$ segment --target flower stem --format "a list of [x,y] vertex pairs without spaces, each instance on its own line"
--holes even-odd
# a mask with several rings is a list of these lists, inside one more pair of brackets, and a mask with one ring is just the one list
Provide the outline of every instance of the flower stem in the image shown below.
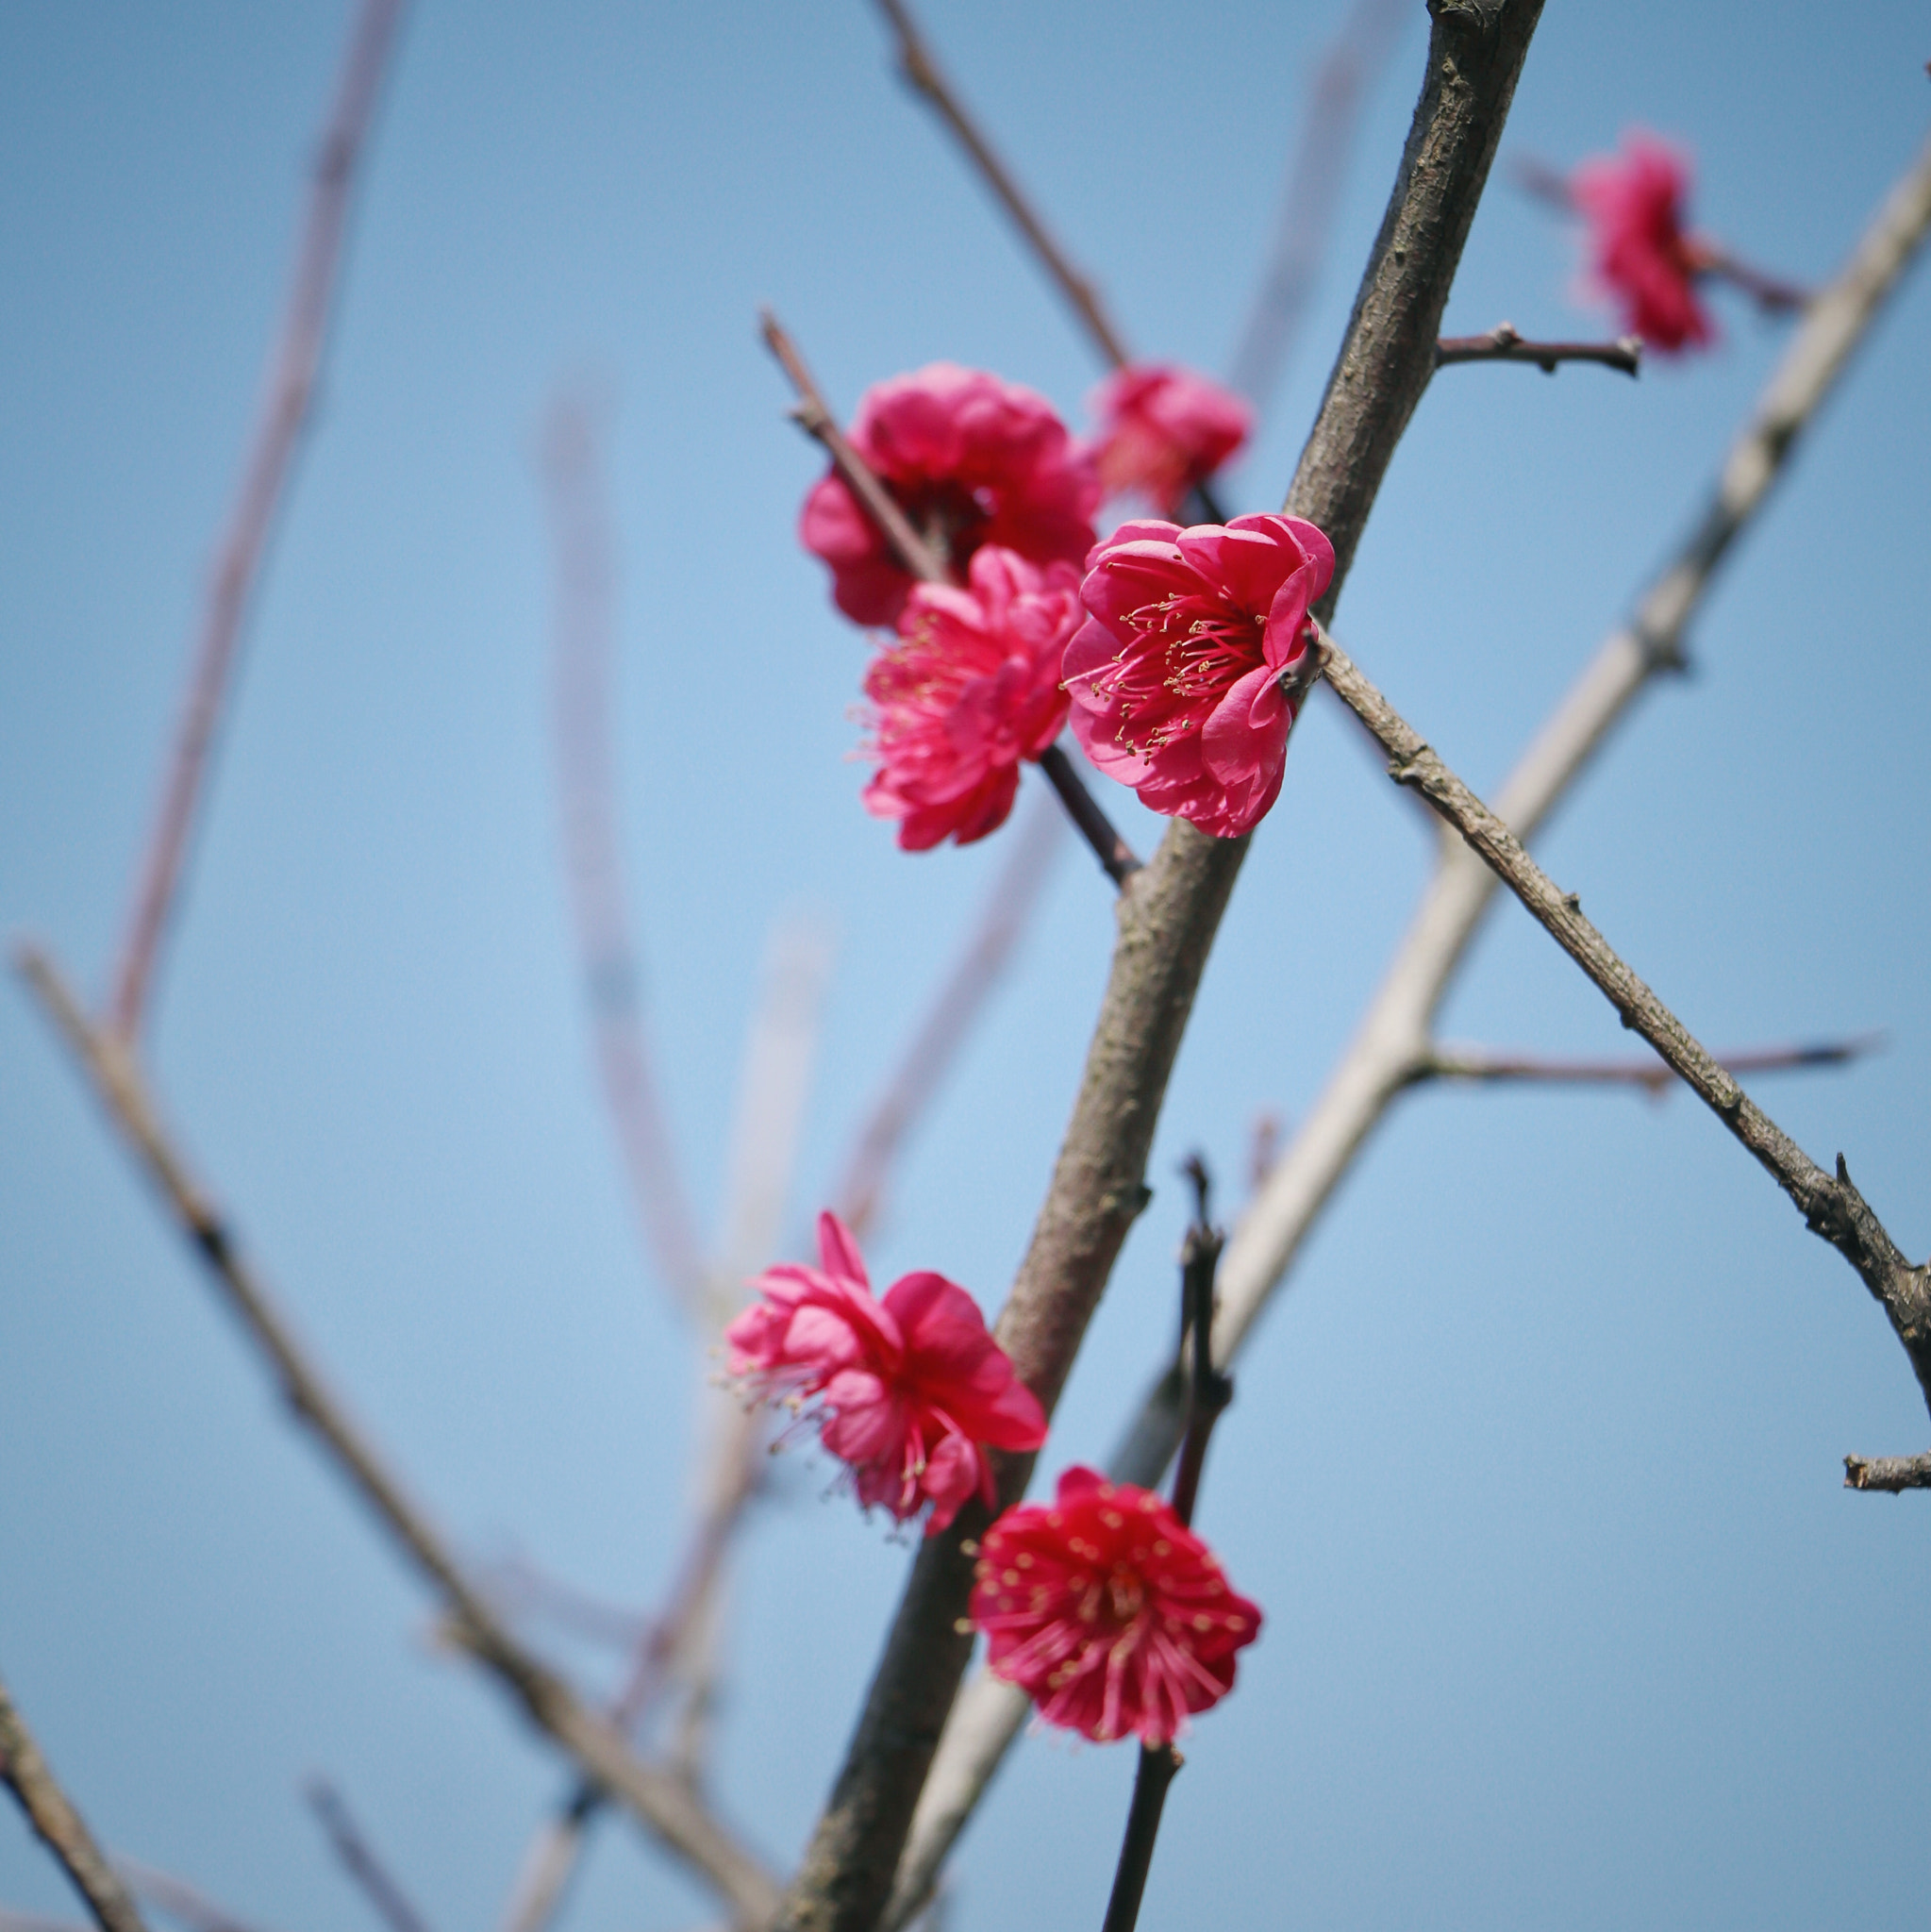
[[1167,1791],[1183,1760],[1170,1744],[1141,1748],[1124,1838],[1102,1932],[1134,1932],[1154,1850]]
[[1065,752],[1057,742],[1040,754],[1038,762],[1065,807],[1074,823],[1116,887],[1123,888],[1130,877],[1142,869],[1142,862],[1113,825],[1083,781]]

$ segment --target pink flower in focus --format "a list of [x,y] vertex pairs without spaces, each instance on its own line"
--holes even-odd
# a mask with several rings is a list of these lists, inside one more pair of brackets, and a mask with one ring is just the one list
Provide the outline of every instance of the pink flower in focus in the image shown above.
[[[1081,562],[1091,544],[1100,488],[1090,457],[1074,443],[1050,405],[1036,392],[990,375],[942,361],[875,385],[865,393],[849,434],[854,446],[881,478],[913,524],[961,575],[981,544],[997,542],[1033,562]],[[833,472],[812,488],[801,514],[800,534],[805,546],[831,565],[837,606],[859,625],[891,625],[896,620],[915,579],[901,568],[841,479]]]
[[763,1297],[725,1330],[730,1374],[746,1377],[759,1396],[788,1395],[816,1400],[824,1447],[849,1466],[862,1506],[882,1505],[903,1523],[930,1504],[927,1535],[945,1527],[975,1489],[994,1501],[993,1477],[984,1448],[1036,1449],[1047,1436],[1044,1413],[990,1335],[970,1293],[934,1272],[907,1274],[876,1301],[854,1239],[836,1215],[825,1211],[819,1220],[821,1268],[780,1263],[754,1283]]
[[1591,275],[1600,291],[1622,306],[1625,326],[1653,347],[1671,353],[1712,340],[1715,326],[1697,300],[1693,279],[1709,258],[1706,245],[1686,233],[1682,221],[1690,182],[1688,162],[1675,149],[1635,129],[1623,136],[1621,157],[1602,157],[1579,165],[1570,182],[1572,199],[1588,220]]
[[1090,406],[1101,425],[1094,455],[1102,486],[1107,496],[1141,491],[1163,516],[1175,516],[1189,490],[1212,475],[1241,447],[1251,428],[1253,410],[1244,400],[1203,376],[1173,365],[1134,364],[1115,372],[1094,390]]
[[989,1661],[993,1674],[1028,1692],[1044,1720],[1105,1742],[1135,1732],[1147,1746],[1171,1742],[1189,1716],[1211,1707],[1233,1687],[1237,1651],[1258,1636],[1262,1611],[1230,1589],[1214,1556],[1157,1494],[1076,1467],[1062,1474],[1054,1505],[1024,1505],[1005,1511],[982,1540],[969,1611],[971,1622],[989,1636]]
[[1007,818],[1016,793],[1021,760],[1037,758],[1059,735],[1068,702],[1059,681],[1064,645],[1081,618],[1077,569],[1061,561],[1037,567],[1008,549],[989,544],[974,552],[966,589],[921,584],[912,589],[899,621],[899,642],[875,658],[865,678],[879,769],[865,790],[864,804],[874,816],[899,820],[898,842],[905,850],[924,850],[950,836],[962,845],[987,835]]
[[1092,552],[1080,593],[1089,617],[1068,645],[1063,665],[1074,731],[1095,767],[1132,788],[1152,810],[1186,819],[1212,836],[1234,837],[1252,829],[1278,796],[1293,710],[1279,680],[1305,655],[1308,607],[1329,584],[1335,560],[1330,543],[1315,525],[1300,519],[1264,513],[1184,530],[1167,522],[1126,522]]

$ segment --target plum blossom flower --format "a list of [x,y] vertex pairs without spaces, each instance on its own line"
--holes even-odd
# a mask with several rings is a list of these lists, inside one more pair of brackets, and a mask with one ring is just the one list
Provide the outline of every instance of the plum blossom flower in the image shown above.
[[819,1217],[820,1268],[780,1263],[755,1282],[762,1297],[725,1329],[729,1373],[745,1378],[759,1397],[789,1396],[814,1403],[824,1447],[849,1466],[859,1501],[867,1508],[880,1504],[903,1523],[929,1505],[928,1535],[945,1527],[975,1490],[994,1501],[993,1476],[985,1448],[1037,1449],[1047,1434],[1044,1411],[989,1333],[975,1302],[964,1289],[928,1270],[907,1274],[875,1300],[856,1241],[835,1213]]
[[[923,534],[961,573],[981,544],[997,542],[1033,562],[1080,564],[1095,538],[1091,521],[1099,501],[1099,485],[1090,455],[1075,443],[1048,402],[1031,390],[947,361],[875,384],[862,398],[849,439]],[[800,541],[832,568],[838,607],[859,625],[894,624],[915,581],[901,566],[841,479],[832,472],[811,489],[801,514]]]
[[905,850],[924,850],[949,837],[964,845],[985,836],[1007,819],[1016,794],[1021,760],[1037,758],[1057,738],[1069,704],[1060,683],[1063,648],[1081,617],[1077,570],[1064,561],[1038,566],[1002,546],[988,544],[974,553],[966,588],[918,584],[899,618],[899,641],[875,658],[864,680],[874,733],[869,748],[880,767],[862,794],[870,813],[898,821],[898,842]]
[[1626,328],[1642,337],[1645,344],[1672,354],[1711,341],[1715,325],[1697,299],[1694,278],[1711,263],[1709,245],[1684,230],[1684,206],[1690,187],[1689,160],[1677,150],[1639,129],[1624,133],[1620,156],[1601,157],[1579,165],[1570,181],[1570,196],[1588,221],[1591,279],[1600,292],[1621,305]]
[[1234,837],[1252,829],[1277,798],[1294,709],[1280,682],[1308,648],[1308,607],[1328,587],[1335,559],[1327,538],[1310,522],[1263,513],[1185,529],[1167,522],[1128,522],[1092,551],[1080,592],[1088,617],[1066,649],[1063,667],[1074,731],[1094,766],[1134,790],[1157,812],[1184,818],[1212,836]]
[[1263,1618],[1258,1607],[1232,1591],[1212,1553],[1157,1493],[1127,1484],[1112,1484],[1091,1469],[1076,1467],[1062,1474],[1053,1505],[1022,1505],[1004,1512],[981,1541],[969,1620],[989,1636],[989,1661],[993,1674],[1029,1693],[1044,1720],[1104,1742],[1134,1733],[1149,1747],[1168,1743],[1183,1730],[1187,1718],[1216,1704],[1234,1685],[1237,1651],[1256,1639]]
[[1190,489],[1207,479],[1241,447],[1252,426],[1253,409],[1244,400],[1204,376],[1172,364],[1131,364],[1113,373],[1093,391],[1091,408],[1101,425],[1094,449],[1101,484],[1108,497],[1134,491],[1143,493],[1162,516],[1175,516]]

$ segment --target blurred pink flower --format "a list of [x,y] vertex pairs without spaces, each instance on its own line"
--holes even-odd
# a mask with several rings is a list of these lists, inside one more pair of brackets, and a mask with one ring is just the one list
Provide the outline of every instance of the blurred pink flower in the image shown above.
[[1038,566],[1002,546],[988,544],[974,553],[966,589],[921,584],[912,589],[899,622],[899,641],[875,658],[864,680],[874,735],[869,747],[880,766],[864,791],[864,805],[874,816],[899,820],[898,843],[906,850],[924,850],[950,836],[962,845],[983,837],[1006,820],[1016,793],[1021,760],[1039,757],[1059,733],[1068,708],[1060,679],[1064,645],[1081,618],[1077,569],[1062,561]]
[[754,1284],[763,1297],[725,1330],[729,1373],[745,1377],[760,1397],[788,1396],[815,1401],[824,1446],[850,1467],[860,1504],[881,1505],[904,1522],[930,1504],[927,1535],[945,1527],[975,1489],[994,1501],[993,1477],[985,1447],[1024,1451],[1039,1447],[1047,1434],[1044,1413],[986,1327],[976,1304],[965,1290],[931,1271],[908,1274],[876,1301],[854,1238],[836,1215],[825,1211],[818,1220],[822,1267],[774,1265]]
[[1623,134],[1621,156],[1596,158],[1578,166],[1570,181],[1570,195],[1588,222],[1591,276],[1601,294],[1621,304],[1625,327],[1642,338],[1646,345],[1672,354],[1713,339],[1714,324],[1697,300],[1693,280],[1709,260],[1708,246],[1684,231],[1684,205],[1690,187],[1689,161],[1678,151],[1639,129]]
[[1006,1511],[982,1539],[969,1612],[972,1623],[989,1635],[989,1662],[995,1675],[1029,1692],[1044,1720],[1104,1742],[1134,1733],[1148,1746],[1168,1743],[1184,1729],[1187,1717],[1211,1707],[1233,1687],[1237,1651],[1257,1638],[1263,1617],[1257,1606],[1231,1591],[1213,1554],[1157,1493],[1076,1467],[1062,1474],[1053,1505],[1022,1505]]
[[[1049,404],[1034,391],[989,374],[941,361],[874,386],[862,398],[849,439],[928,540],[961,575],[981,544],[999,543],[1031,561],[1081,563],[1094,538],[1091,523],[1100,491],[1090,457],[1076,445]],[[895,621],[915,580],[897,562],[841,479],[830,473],[809,491],[800,519],[802,543],[832,567],[837,606],[858,624],[890,625]]]
[[1259,514],[1184,530],[1168,522],[1129,522],[1093,550],[1080,592],[1089,617],[1069,643],[1063,661],[1074,731],[1094,766],[1135,790],[1151,809],[1189,821],[1212,836],[1234,837],[1252,829],[1278,796],[1293,710],[1279,680],[1306,651],[1308,608],[1330,582],[1335,557],[1327,539],[1312,523],[1281,515]]
[[1174,365],[1133,364],[1115,372],[1094,390],[1090,406],[1100,425],[1094,454],[1102,486],[1107,497],[1137,491],[1144,494],[1163,516],[1175,516],[1190,489],[1207,478],[1241,447],[1251,428],[1253,412],[1246,401],[1203,376]]

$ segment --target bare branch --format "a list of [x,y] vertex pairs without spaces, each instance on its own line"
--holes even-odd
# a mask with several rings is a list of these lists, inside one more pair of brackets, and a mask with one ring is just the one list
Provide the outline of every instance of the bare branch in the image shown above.
[[[1656,1097],[1667,1093],[1675,1079],[1674,1074],[1660,1058],[1650,1055],[1639,1059],[1569,1059],[1493,1053],[1475,1048],[1444,1046],[1434,1049],[1413,1074],[1416,1080],[1438,1078],[1467,1082],[1637,1086]],[[1841,1041],[1740,1050],[1721,1055],[1718,1062],[1733,1075],[1762,1072],[1791,1071],[1847,1064],[1882,1047],[1886,1035],[1872,1032]]]
[[9,1907],[0,1907],[0,1932],[85,1932],[80,1922],[63,1920],[42,1915],[19,1911]]
[[17,956],[21,972],[93,1086],[97,1096],[203,1264],[208,1278],[273,1372],[291,1412],[306,1425],[418,1571],[442,1597],[464,1644],[509,1690],[532,1722],[579,1762],[584,1772],[618,1795],[648,1831],[720,1891],[744,1926],[760,1926],[773,1913],[778,1898],[773,1880],[678,1780],[637,1759],[615,1728],[587,1707],[571,1688],[520,1644],[321,1378],[252,1266],[243,1259],[227,1223],[194,1179],[160,1121],[135,1062],[114,1035],[90,1022],[47,955],[29,945]]
[[1310,81],[1281,193],[1274,241],[1230,367],[1230,383],[1264,415],[1273,400],[1311,297],[1346,177],[1355,137],[1369,92],[1397,47],[1400,29],[1410,15],[1407,0],[1354,0]]
[[1856,1490],[1899,1493],[1907,1489],[1931,1489],[1931,1454],[1917,1457],[1901,1458],[1869,1458],[1848,1456],[1844,1458],[1846,1474],[1844,1487]]
[[641,1005],[641,975],[632,941],[617,810],[612,725],[616,621],[616,554],[596,430],[591,408],[581,399],[559,393],[551,403],[541,441],[541,466],[554,546],[552,647],[553,735],[567,877],[604,1097],[646,1249],[688,1314],[698,1318],[707,1278],[703,1254],[658,1087]]
[[139,1035],[158,954],[174,910],[208,766],[252,591],[306,424],[320,371],[356,175],[405,0],[362,0],[319,150],[290,300],[238,496],[218,554],[208,603],[156,824],[142,866],[111,999],[110,1024],[129,1043]]
[[1931,1407],[1931,1265],[1911,1268],[1852,1183],[1841,1154],[1834,1178],[1813,1163],[1759,1108],[1582,915],[1578,897],[1558,889],[1527,854],[1513,832],[1480,801],[1393,708],[1332,639],[1323,636],[1323,675],[1371,727],[1389,754],[1390,777],[1424,795],[1615,1007],[1624,1025],[1640,1033],[1781,1186],[1815,1233],[1839,1250],[1888,1312]]
[[877,0],[898,38],[901,73],[908,84],[927,100],[953,132],[972,162],[1003,207],[1086,329],[1101,358],[1117,368],[1132,359],[1121,338],[1107,316],[1095,286],[1074,267],[967,110],[932,57],[904,0]]
[[170,1873],[116,1853],[110,1862],[134,1895],[190,1928],[190,1932],[259,1932],[253,1922],[241,1919],[197,1887]]
[[1640,374],[1642,341],[1638,336],[1624,336],[1611,342],[1526,341],[1506,321],[1483,336],[1441,338],[1437,344],[1437,367],[1477,361],[1507,361],[1532,363],[1552,375],[1561,362],[1593,362],[1616,369],[1634,377]]
[[[1072,1120],[1029,1249],[995,1332],[1021,1376],[1050,1413],[1128,1227],[1146,1199],[1144,1167],[1174,1058],[1248,841],[1215,840],[1176,820],[1153,861],[1120,895],[1120,938]],[[1323,608],[1331,610],[1395,445],[1430,376],[1440,320],[1540,8],[1539,0],[1507,0],[1487,9],[1438,4],[1423,89],[1396,183],[1326,394],[1285,507],[1319,525],[1334,542],[1338,574]],[[783,1924],[796,1932],[872,1932],[884,1911],[915,1803],[971,1649],[957,1626],[972,1584],[972,1563],[958,1546],[985,1526],[984,1505],[971,1506],[946,1532],[924,1540],[838,1783],[786,1903]],[[1002,1501],[1023,1492],[1032,1458],[1004,1457],[999,1471]]]
[[[794,344],[768,309],[762,315],[762,336],[802,399],[793,418],[825,448],[841,478],[907,571],[928,584],[957,583],[956,575],[914,529],[891,495],[839,427]],[[1056,744],[1041,754],[1038,761],[1108,877],[1120,889],[1142,865],[1093,798],[1065,752]]]
[[[1712,500],[1637,600],[1635,620],[1612,632],[1522,757],[1497,800],[1497,811],[1525,838],[1545,819],[1650,679],[1682,661],[1682,637],[1731,541],[1745,527],[1922,242],[1931,216],[1931,142],[1892,190],[1839,278],[1807,313],[1723,463]],[[1234,1230],[1221,1270],[1215,1358],[1231,1362],[1290,1269],[1309,1230],[1390,1105],[1409,1087],[1432,1052],[1431,1023],[1497,890],[1493,874],[1457,840],[1449,840],[1418,909],[1348,1047]],[[925,1788],[886,1918],[885,1932],[896,1932],[909,1921],[1025,1720],[1025,1696],[981,1671],[955,1707]],[[1107,1466],[1116,1479],[1149,1486],[1158,1481],[1179,1443],[1181,1420],[1178,1378],[1162,1367]]]
[[4,1683],[0,1679],[0,1781],[9,1787],[33,1830],[61,1865],[103,1932],[145,1932],[143,1922],[126,1889],[100,1850],[81,1815],[56,1778]]
[[322,1826],[341,1864],[391,1932],[429,1932],[426,1923],[406,1895],[358,1825],[339,1791],[326,1778],[317,1775],[307,1781],[304,1795]]

